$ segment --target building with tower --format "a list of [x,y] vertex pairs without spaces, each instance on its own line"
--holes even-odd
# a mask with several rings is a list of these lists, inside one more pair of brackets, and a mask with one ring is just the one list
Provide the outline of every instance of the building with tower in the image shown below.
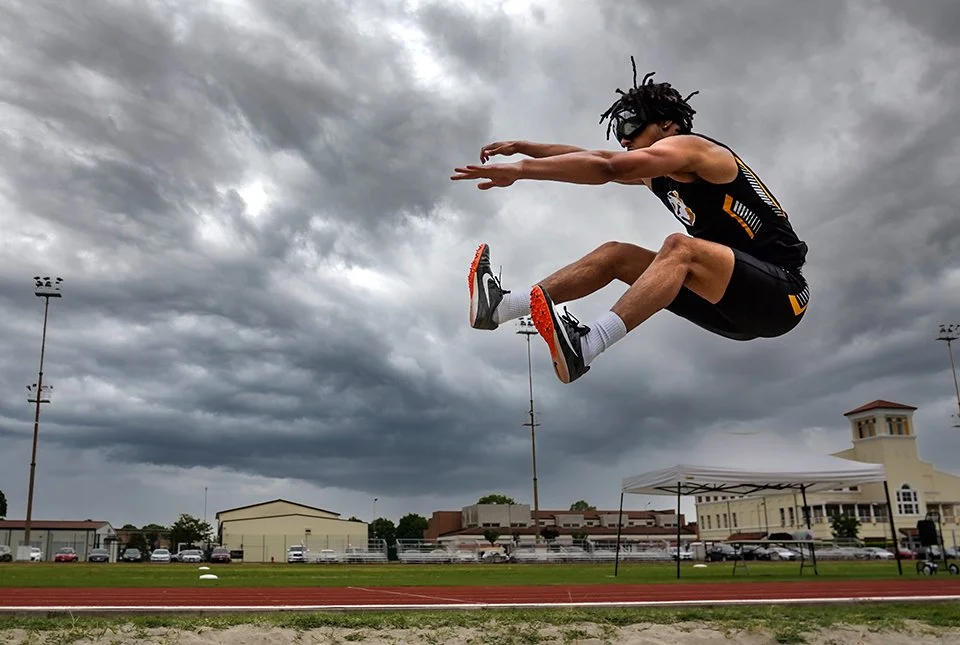
[[[883,400],[876,400],[844,414],[850,425],[853,446],[832,456],[859,462],[883,464],[886,471],[898,542],[909,548],[919,547],[917,523],[928,516],[937,517],[946,547],[956,546],[960,503],[960,476],[938,470],[931,464],[919,459],[913,415],[916,407]],[[702,495],[696,497],[697,522],[701,540],[720,541],[736,535],[738,539],[758,539],[774,533],[790,533],[806,529],[803,513],[803,502],[798,492],[754,496]],[[858,517],[860,521],[859,539],[878,540],[891,539],[885,492],[882,482],[808,495],[812,532],[817,539],[832,538],[831,518],[839,514]]]

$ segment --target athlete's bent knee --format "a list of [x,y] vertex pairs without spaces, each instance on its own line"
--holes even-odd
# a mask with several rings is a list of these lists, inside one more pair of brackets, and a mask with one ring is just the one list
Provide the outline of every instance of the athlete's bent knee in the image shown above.
[[694,246],[692,238],[686,235],[679,233],[672,233],[665,238],[659,253],[665,259],[686,264],[691,264],[694,258]]
[[616,241],[607,241],[599,246],[594,252],[606,255],[619,256],[623,254],[624,243]]

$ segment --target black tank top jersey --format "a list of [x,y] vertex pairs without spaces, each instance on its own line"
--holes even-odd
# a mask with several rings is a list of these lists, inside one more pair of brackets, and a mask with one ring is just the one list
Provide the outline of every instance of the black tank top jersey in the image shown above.
[[650,184],[653,192],[685,227],[689,235],[741,250],[760,260],[775,264],[786,269],[799,270],[805,261],[808,246],[798,238],[777,199],[754,172],[726,145],[709,137],[693,133],[731,151],[738,163],[738,175],[729,184],[714,184],[698,179],[690,183],[679,182],[667,177],[655,177]]

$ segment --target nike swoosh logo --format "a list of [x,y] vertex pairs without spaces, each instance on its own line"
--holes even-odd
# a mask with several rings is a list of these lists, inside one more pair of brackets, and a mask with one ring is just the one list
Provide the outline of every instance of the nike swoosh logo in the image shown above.
[[484,292],[487,306],[490,306],[490,295],[489,291],[491,282],[495,282],[493,275],[488,275],[482,282],[484,288]]
[[568,347],[570,348],[574,355],[579,356],[570,339],[567,333],[566,326],[563,322],[558,320],[560,330],[563,335]]

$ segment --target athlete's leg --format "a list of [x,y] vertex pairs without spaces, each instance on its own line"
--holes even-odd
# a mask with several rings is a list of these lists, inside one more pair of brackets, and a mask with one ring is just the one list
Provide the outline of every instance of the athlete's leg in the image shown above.
[[[606,284],[613,279],[599,270],[593,272],[581,270],[591,264],[582,261],[567,272],[566,281],[558,280],[561,296],[555,300],[547,282],[536,285],[531,292],[531,307],[534,323],[549,347],[556,372],[561,381],[569,383],[586,373],[593,359],[655,313],[672,305],[683,288],[712,306],[723,298],[733,272],[735,256],[729,247],[679,234],[674,234],[667,237],[658,253],[636,273],[637,277],[612,309],[588,326],[584,326],[568,314],[560,315],[554,306],[562,298],[569,299],[579,293],[570,287],[579,285],[585,292],[588,287]],[[576,280],[578,268],[586,277]]]
[[[560,269],[543,280],[540,284],[546,285],[551,295],[557,293],[556,302],[566,302],[584,297],[604,287],[616,278],[628,285],[633,284],[652,262],[656,256],[654,252],[632,244],[619,242],[607,242],[578,260]],[[470,298],[470,322],[474,328],[491,330],[508,321],[530,314],[530,290],[513,292],[503,289],[491,270],[488,245],[480,244],[470,268],[468,279]]]
[[657,255],[652,251],[633,244],[620,242],[607,242],[578,260],[558,270],[538,283],[547,291],[555,304],[567,302],[585,297],[603,288],[615,279],[630,285],[634,284],[653,262]]
[[659,311],[668,307],[677,297],[683,286],[710,303],[715,304],[722,299],[732,276],[735,258],[733,251],[728,247],[708,241],[694,238],[681,234],[669,235],[652,263],[614,305],[611,310],[623,321],[627,333]]

